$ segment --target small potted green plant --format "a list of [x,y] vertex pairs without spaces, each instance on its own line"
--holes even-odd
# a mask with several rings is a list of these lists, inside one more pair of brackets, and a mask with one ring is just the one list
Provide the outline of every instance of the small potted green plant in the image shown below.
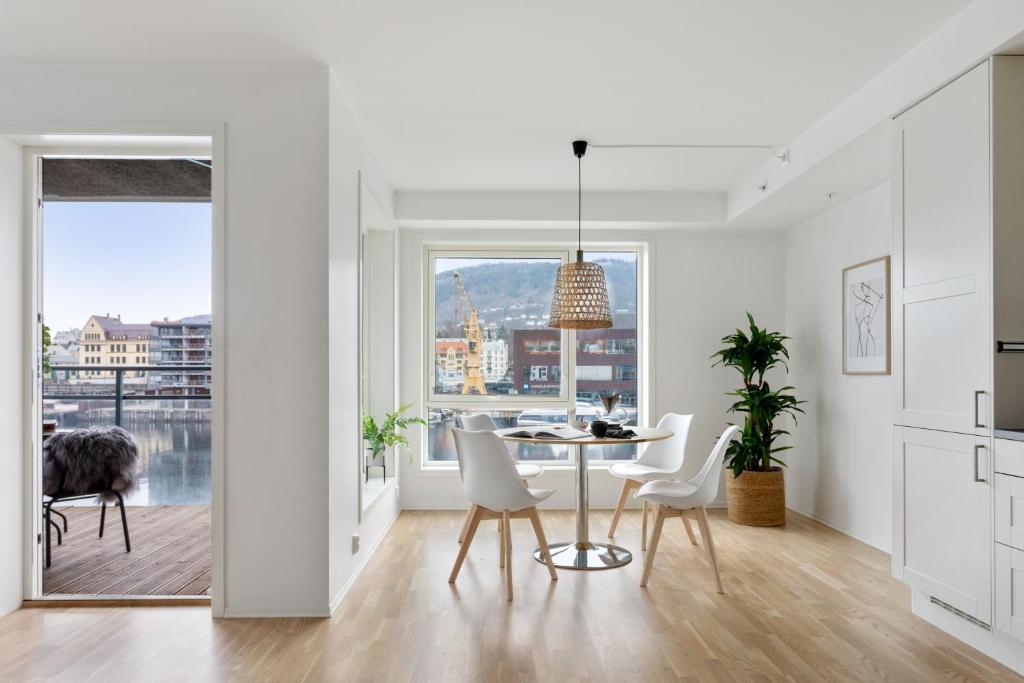
[[376,419],[364,411],[362,418],[362,433],[367,452],[365,466],[367,480],[369,476],[369,468],[376,465],[378,459],[384,468],[386,477],[386,465],[383,459],[384,452],[389,448],[406,449],[409,453],[411,464],[412,458],[407,437],[400,432],[415,424],[427,425],[425,421],[418,417],[405,417],[404,413],[411,408],[412,404],[401,405],[395,412],[385,414],[384,419],[378,423]]
[[722,339],[724,347],[711,357],[718,360],[713,364],[736,368],[742,376],[743,386],[729,394],[738,398],[728,411],[745,415],[740,436],[729,445],[725,457],[730,472],[726,477],[729,518],[736,523],[754,526],[778,526],[785,523],[784,462],[775,455],[791,447],[776,444],[777,439],[789,432],[776,427],[776,420],[786,415],[796,420],[796,413],[804,412],[798,405],[802,403],[791,393],[794,389],[791,385],[772,390],[764,375],[771,369],[780,365],[787,368],[789,353],[785,345],[790,337],[758,328],[752,316],[748,313],[749,331],[738,330]]

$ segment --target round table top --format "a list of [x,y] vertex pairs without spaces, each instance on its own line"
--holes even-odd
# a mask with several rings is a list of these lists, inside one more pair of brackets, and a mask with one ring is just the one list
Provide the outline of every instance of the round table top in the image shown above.
[[508,441],[524,443],[547,444],[569,444],[594,445],[640,443],[664,440],[674,436],[674,432],[665,429],[631,426],[624,426],[624,429],[629,429],[636,433],[635,437],[626,439],[622,438],[600,438],[590,435],[576,439],[560,439],[521,437],[511,436],[511,434],[522,430],[522,426],[495,430],[494,433],[502,439]]

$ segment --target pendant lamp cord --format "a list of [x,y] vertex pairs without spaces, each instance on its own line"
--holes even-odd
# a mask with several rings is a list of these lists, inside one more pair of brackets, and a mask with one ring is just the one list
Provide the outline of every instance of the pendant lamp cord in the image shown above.
[[582,157],[578,157],[578,250],[582,251],[581,241],[582,227],[582,193],[581,170],[581,165]]

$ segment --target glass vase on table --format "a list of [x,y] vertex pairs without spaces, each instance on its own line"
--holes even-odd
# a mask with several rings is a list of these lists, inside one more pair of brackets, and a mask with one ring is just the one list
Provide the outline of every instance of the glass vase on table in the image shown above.
[[602,392],[599,394],[604,410],[604,415],[603,419],[610,424],[621,424],[625,421],[621,419],[620,413],[624,411],[616,410],[621,399],[621,394],[618,392]]

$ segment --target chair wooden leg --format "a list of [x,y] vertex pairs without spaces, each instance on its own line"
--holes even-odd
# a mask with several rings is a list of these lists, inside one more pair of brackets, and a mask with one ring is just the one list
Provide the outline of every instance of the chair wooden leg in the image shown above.
[[557,580],[558,576],[551,556],[550,551],[536,507],[528,509],[529,516],[541,551],[550,575],[551,580]]
[[685,528],[690,541],[694,545],[699,545],[696,539],[688,517],[687,512],[683,512],[680,517]]
[[99,533],[98,537],[101,538],[103,537],[105,527],[106,505],[106,501],[102,501],[101,506],[101,513],[99,529]]
[[718,593],[724,594],[724,591],[719,572],[713,540],[704,508],[695,508],[695,512],[702,537],[705,541],[705,544],[710,563],[714,573]]
[[655,519],[654,526],[645,560],[641,583],[641,587],[646,587],[653,565],[665,518],[665,507],[657,504],[655,512]]
[[513,595],[512,562],[511,554],[512,550],[511,539],[510,513],[507,510],[503,512],[503,531],[505,564],[505,569],[508,601],[513,601]]
[[499,545],[499,568],[506,568],[506,549],[505,538],[507,531],[504,519],[504,517],[498,519]]
[[465,537],[458,552],[457,557],[449,578],[449,583],[455,582],[478,527],[484,511],[475,505],[472,510],[473,514]]
[[646,552],[647,548],[648,520],[648,502],[643,499],[642,506],[642,529],[641,550]]
[[473,518],[477,506],[475,504],[471,504],[468,510],[458,538],[458,543],[463,543],[468,529]]
[[608,534],[608,538],[613,538],[623,509],[628,499],[629,492],[636,486],[632,480],[626,479],[623,484]]

